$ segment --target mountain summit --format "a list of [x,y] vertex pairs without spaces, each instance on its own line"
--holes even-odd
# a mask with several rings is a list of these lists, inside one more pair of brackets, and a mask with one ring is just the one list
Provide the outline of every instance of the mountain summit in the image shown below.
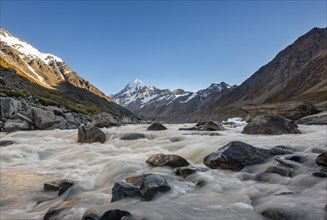
[[147,117],[158,118],[166,120],[182,120],[181,116],[178,114],[178,110],[184,109],[184,111],[192,112],[197,110],[207,103],[219,97],[226,92],[233,88],[224,82],[217,84],[211,84],[208,88],[194,92],[185,91],[182,89],[177,89],[172,91],[168,89],[159,89],[154,86],[147,86],[140,80],[137,79],[126,85],[124,89],[111,97],[115,100],[114,101],[130,110],[136,114],[140,114]]

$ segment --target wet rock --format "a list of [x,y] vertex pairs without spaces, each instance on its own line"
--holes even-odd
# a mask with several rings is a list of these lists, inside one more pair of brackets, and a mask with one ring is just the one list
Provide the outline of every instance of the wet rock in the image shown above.
[[151,175],[146,175],[143,180],[140,187],[140,192],[144,199],[148,201],[152,200],[155,195],[159,192],[166,192],[171,190],[169,189],[171,189],[166,180],[165,177],[164,177],[160,175],[150,174]]
[[116,119],[111,115],[107,113],[103,112],[99,113],[101,114],[95,115],[92,119],[92,124],[96,126],[97,127],[101,128],[114,126],[118,125],[118,123]]
[[295,163],[291,161],[287,161],[280,158],[276,158],[274,159],[282,165],[290,168],[298,168],[299,166],[299,164],[297,163]]
[[318,157],[316,159],[316,164],[320,166],[327,166],[327,151],[324,152],[318,155]]
[[74,207],[75,207],[77,202],[81,200],[77,198],[74,199],[66,201],[63,202],[58,205],[49,208],[43,219],[46,220],[58,220],[65,219],[65,218],[69,213],[70,210]]
[[289,195],[293,195],[294,193],[295,192],[288,191],[284,191],[279,193],[273,194],[276,196]]
[[6,140],[0,140],[0,147],[3,147],[15,144],[17,142]]
[[47,191],[58,191],[58,194],[59,196],[65,192],[72,186],[75,184],[73,182],[69,180],[64,179],[62,180],[58,180],[45,183],[44,184],[44,190]]
[[180,176],[182,176],[184,178],[197,172],[198,171],[194,168],[186,167],[180,167],[178,168],[174,171],[175,175]]
[[277,115],[262,115],[256,117],[251,120],[251,122],[246,125],[243,130],[242,133],[247,134],[260,134],[271,135],[292,134],[300,134],[301,132],[297,129],[297,125],[292,121],[281,116]]
[[45,110],[38,108],[32,108],[31,110],[34,123],[36,127],[36,128],[41,130],[49,127],[55,124],[60,122],[62,119],[62,117],[59,117],[55,115],[53,111],[49,110]]
[[99,220],[100,219],[100,215],[99,217],[98,215],[91,212],[88,212],[84,213],[84,214],[82,218],[82,220]]
[[158,122],[154,122],[146,129],[149,131],[154,131],[163,130],[167,130],[167,128],[165,126]]
[[61,212],[65,210],[65,208],[57,208],[55,209],[49,209],[45,215],[43,219],[44,220],[58,220],[61,219],[57,217]]
[[131,184],[135,186],[140,187],[145,176],[146,176],[151,174],[142,174],[144,175],[137,176],[129,177],[125,179],[127,183]]
[[0,97],[0,113],[1,117],[5,118],[9,118],[19,111],[20,111],[22,107],[22,103],[21,102],[14,99],[15,98],[7,97]]
[[207,130],[214,131],[218,131],[225,130],[221,125],[213,121],[208,121],[208,123],[207,121],[205,125],[207,129]]
[[270,149],[270,153],[273,155],[279,155],[292,154],[294,153],[294,149],[293,149],[290,147],[285,146],[281,145],[277,145],[279,146],[276,146]]
[[4,125],[4,128],[6,132],[11,132],[25,130],[29,130],[29,124],[25,121],[23,121],[19,119],[10,119],[6,121]]
[[112,197],[111,202],[114,202],[124,198],[130,197],[135,198],[139,198],[143,197],[141,196],[139,188],[130,184],[120,181],[119,182],[115,182],[115,183],[112,189]]
[[299,163],[301,163],[303,160],[304,159],[300,156],[294,155],[296,156],[285,157],[285,159]]
[[174,154],[169,155],[163,154],[156,154],[149,157],[146,162],[147,163],[153,166],[168,166],[173,168],[186,166],[190,164],[183,158],[177,155],[172,155]]
[[94,126],[90,127],[88,127],[82,126],[78,128],[78,133],[77,142],[80,143],[92,143],[97,142],[104,143],[106,140],[106,134],[99,128]]
[[117,209],[113,209],[115,210],[109,210],[104,213],[100,218],[100,220],[133,220],[135,219],[132,214],[126,211]]
[[205,186],[206,184],[207,186],[207,182],[204,180],[200,180],[196,182],[196,188],[201,188]]
[[124,133],[126,134],[122,134],[120,137],[121,140],[130,140],[145,139],[146,137],[146,135],[141,133]]
[[325,172],[315,172],[311,175],[322,178],[326,178],[327,177],[327,173]]
[[297,124],[310,125],[327,125],[327,111],[324,111],[317,114],[312,115],[304,117],[296,121]]
[[290,219],[288,215],[283,212],[282,210],[275,208],[270,208],[263,210],[261,213],[263,216],[269,219],[274,220],[285,220]]
[[244,168],[245,166],[260,163],[270,157],[271,155],[269,150],[256,148],[248,144],[238,141],[233,141],[220,148],[217,152],[208,155],[203,159],[203,163],[210,168],[215,169],[219,168],[220,169],[227,169],[231,170],[238,171]]
[[291,170],[279,167],[274,166],[270,166],[263,172],[268,173],[273,173],[281,175],[281,176],[290,177],[292,176]]

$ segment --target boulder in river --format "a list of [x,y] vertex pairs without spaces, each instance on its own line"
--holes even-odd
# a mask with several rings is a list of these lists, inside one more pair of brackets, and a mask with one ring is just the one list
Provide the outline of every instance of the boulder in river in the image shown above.
[[124,198],[130,197],[133,198],[139,198],[143,197],[141,196],[139,188],[133,185],[126,183],[122,181],[117,181],[119,182],[115,182],[113,187],[112,190],[112,197],[111,202],[114,202]]
[[95,115],[92,119],[92,124],[96,126],[97,127],[101,128],[115,126],[119,124],[115,118],[111,115],[107,113],[103,112],[102,112],[97,115]]
[[72,186],[75,184],[72,181],[65,179],[61,180],[58,180],[50,182],[44,183],[44,190],[47,191],[56,191],[60,192],[58,194],[59,196],[65,192]]
[[189,165],[189,162],[180,156],[171,154],[170,155],[162,154],[156,154],[149,157],[146,162],[147,163],[153,166],[168,166],[173,168],[186,166]]
[[97,142],[104,143],[106,140],[106,134],[99,128],[95,126],[89,127],[82,126],[78,128],[78,135],[77,142],[82,143],[92,143]]
[[146,129],[149,131],[154,131],[163,130],[167,130],[167,128],[165,126],[158,122],[154,122]]
[[8,140],[0,140],[0,147],[5,147],[6,146],[15,144],[16,142]]
[[296,124],[292,121],[279,115],[261,115],[252,119],[244,128],[242,132],[242,133],[247,134],[260,134],[271,135],[292,134],[299,134],[301,133],[298,129]]
[[21,110],[22,106],[22,104],[21,102],[14,99],[15,98],[7,97],[0,97],[0,113],[1,117],[5,118],[9,118],[16,113]]
[[100,218],[100,220],[133,220],[135,219],[132,214],[126,211],[117,209],[113,209],[115,210],[109,210],[104,213]]
[[318,155],[318,157],[316,159],[316,164],[318,164],[320,166],[326,166],[327,168],[327,151],[324,152]]
[[233,141],[220,148],[217,152],[216,152],[206,156],[203,160],[204,164],[210,168],[215,169],[219,168],[220,169],[227,169],[231,170],[238,171],[244,168],[245,166],[260,163],[262,162],[271,156],[270,151],[265,149],[260,149],[239,141]]
[[142,133],[126,133],[121,135],[120,134],[120,139],[123,140],[130,140],[145,139],[146,137],[146,135]]
[[151,174],[144,176],[144,177],[140,187],[140,192],[143,198],[148,201],[152,200],[153,197],[159,192],[166,192],[171,190],[169,189],[171,189],[166,180],[164,176],[160,175],[152,174]]

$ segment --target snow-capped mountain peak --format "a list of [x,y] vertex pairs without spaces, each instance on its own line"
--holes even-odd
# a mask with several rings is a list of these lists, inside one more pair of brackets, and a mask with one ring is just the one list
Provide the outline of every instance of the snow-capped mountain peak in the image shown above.
[[63,60],[56,56],[52,54],[48,53],[43,53],[38,50],[30,44],[12,35],[4,29],[0,28],[0,35],[1,41],[19,51],[22,55],[27,57],[30,58],[38,58],[45,62],[45,63],[50,64],[55,60],[57,62],[63,62]]
[[183,89],[176,89],[172,91],[168,89],[159,89],[153,86],[147,86],[140,80],[136,80],[126,85],[123,90],[118,93],[111,96],[114,100],[114,101],[130,110],[135,113],[140,114],[147,116],[151,116],[156,113],[162,113],[167,110],[183,108],[183,106],[193,106],[199,106],[215,98],[225,91],[229,90],[230,86],[223,82],[219,84],[212,84],[207,88],[199,91],[195,93],[193,92],[184,91]]

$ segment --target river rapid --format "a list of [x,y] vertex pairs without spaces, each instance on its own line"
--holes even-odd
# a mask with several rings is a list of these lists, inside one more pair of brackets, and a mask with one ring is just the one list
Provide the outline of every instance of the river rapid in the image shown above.
[[[0,135],[1,140],[11,140],[18,143],[0,148],[1,174],[0,184],[0,219],[42,219],[49,208],[68,200],[72,206],[58,219],[81,219],[84,213],[90,210],[100,215],[110,209],[122,209],[130,212],[138,219],[229,219],[234,220],[251,219],[266,219],[259,213],[268,208],[275,208],[291,214],[292,218],[313,220],[326,219],[327,178],[316,177],[311,174],[320,170],[319,166],[315,164],[315,160],[318,155],[317,151],[326,150],[327,146],[327,126],[299,126],[300,135],[279,135],[275,136],[257,135],[246,135],[241,133],[243,126],[234,128],[226,127],[227,131],[221,131],[219,136],[200,135],[204,132],[179,131],[178,128],[192,127],[192,124],[182,124],[168,125],[166,131],[146,131],[147,125],[129,125],[102,130],[110,135],[106,143],[81,144],[77,143],[77,130],[23,131]],[[277,174],[271,174],[265,181],[247,180],[244,176],[257,174],[264,171],[268,166],[279,164],[272,158],[261,164],[253,165],[245,168],[239,172],[215,169],[210,169],[205,172],[199,172],[186,178],[178,177],[173,174],[173,169],[166,167],[152,167],[145,162],[149,156],[159,153],[180,155],[193,165],[199,167],[206,167],[203,163],[203,158],[231,141],[242,141],[256,147],[269,149],[277,145],[288,145],[296,150],[295,154],[304,159],[293,172],[293,177],[283,177]],[[115,181],[123,180],[128,177],[147,173],[169,175],[168,182],[171,187],[171,191],[159,194],[151,201],[141,201],[135,198],[127,198],[111,203],[111,190]],[[76,184],[59,198],[56,192],[44,192],[43,183],[63,178],[71,180]],[[147,139],[129,140],[120,140],[118,135],[131,132],[139,132],[147,135]],[[203,187],[196,186],[200,182],[205,183]],[[285,156],[274,156],[279,159]]]

